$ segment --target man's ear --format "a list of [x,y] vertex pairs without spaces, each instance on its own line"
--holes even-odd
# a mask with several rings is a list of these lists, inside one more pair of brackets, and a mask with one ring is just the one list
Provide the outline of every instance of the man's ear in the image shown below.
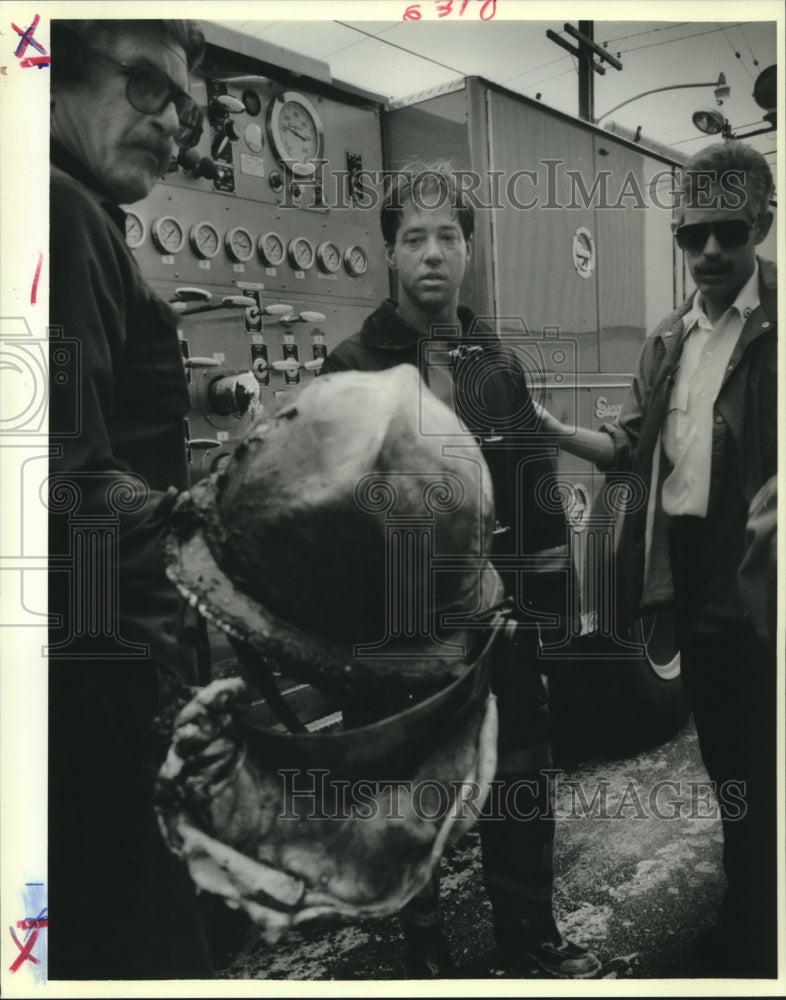
[[768,210],[760,213],[755,228],[755,237],[754,241],[755,245],[762,243],[769,233],[773,220],[773,215],[772,211]]
[[472,237],[466,240],[466,263],[469,264],[471,260],[472,254],[472,250],[473,244]]
[[387,266],[392,270],[396,270],[395,253],[395,249],[394,244],[389,243],[385,243],[385,255]]

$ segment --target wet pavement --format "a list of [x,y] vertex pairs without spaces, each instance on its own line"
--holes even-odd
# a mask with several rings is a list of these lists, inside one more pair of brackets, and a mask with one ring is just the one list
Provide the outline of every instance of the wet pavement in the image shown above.
[[[598,979],[671,979],[692,976],[689,959],[696,933],[712,927],[725,883],[721,865],[722,838],[715,799],[710,792],[693,727],[690,721],[674,739],[656,748],[622,760],[590,759],[571,763],[557,752],[555,782],[557,818],[554,912],[564,935],[593,950],[603,964]],[[310,927],[271,947],[249,932],[221,977],[227,979],[323,981],[403,980],[403,942],[396,917],[333,928]],[[491,909],[483,888],[478,835],[472,830],[443,858],[441,900],[445,929],[461,979],[538,979],[537,971],[499,965],[493,951]]]

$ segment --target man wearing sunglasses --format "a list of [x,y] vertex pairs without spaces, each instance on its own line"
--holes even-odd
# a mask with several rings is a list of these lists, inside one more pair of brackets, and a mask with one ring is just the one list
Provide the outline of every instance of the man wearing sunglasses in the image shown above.
[[188,486],[182,422],[189,404],[174,316],[143,279],[125,242],[123,206],[145,197],[167,169],[178,148],[198,141],[201,115],[189,94],[189,73],[201,58],[205,39],[192,21],[53,21],[51,36],[50,324],[55,329],[50,348],[50,561],[48,971],[49,979],[200,979],[213,975],[191,883],[161,842],[153,812],[154,779],[164,747],[158,747],[152,722],[182,686],[195,683],[194,650],[177,639],[180,602],[164,571],[162,497]]
[[[565,450],[596,463],[604,471],[634,474],[647,488],[648,502],[624,518],[619,549],[617,586],[620,629],[642,611],[673,600],[676,613],[682,675],[690,698],[704,764],[717,789],[724,835],[723,863],[728,882],[717,928],[696,947],[695,975],[771,977],[776,975],[776,705],[774,644],[763,643],[742,603],[737,576],[745,554],[748,510],[759,489],[777,472],[777,290],[775,265],[755,255],[771,226],[772,175],[764,157],[746,144],[729,141],[702,149],[684,165],[673,227],[676,242],[683,251],[697,290],[645,340],[634,380],[616,424],[603,425],[599,431],[564,426],[541,408],[544,430],[554,433]],[[737,796],[739,808],[733,810],[723,793]]]

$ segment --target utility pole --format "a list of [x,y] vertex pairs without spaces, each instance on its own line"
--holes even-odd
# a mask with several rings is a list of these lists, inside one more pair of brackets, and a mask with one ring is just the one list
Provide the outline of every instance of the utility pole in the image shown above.
[[579,20],[579,36],[584,36],[587,42],[579,45],[580,53],[578,71],[579,97],[579,117],[588,121],[594,121],[594,77],[592,53],[587,44],[594,41],[594,21],[583,21]]
[[[578,30],[570,23],[564,23],[564,31],[578,41],[578,48],[550,29],[546,33],[548,38],[575,56],[578,62],[579,100],[579,117],[590,122],[594,122],[594,73],[605,74],[605,68],[601,63],[606,62],[618,70],[622,69],[622,63],[594,42],[594,21],[580,21]],[[601,62],[595,62],[593,55],[597,56]]]

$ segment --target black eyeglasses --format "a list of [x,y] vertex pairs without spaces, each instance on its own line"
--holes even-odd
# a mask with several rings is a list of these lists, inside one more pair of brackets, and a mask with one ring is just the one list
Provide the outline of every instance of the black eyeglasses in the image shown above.
[[697,223],[678,226],[673,234],[680,249],[697,252],[703,249],[711,233],[722,247],[728,249],[741,247],[748,241],[749,235],[755,224],[742,219],[735,219],[709,223]]
[[159,114],[170,102],[174,104],[180,123],[180,127],[174,138],[178,146],[187,149],[196,145],[201,135],[203,118],[201,110],[191,96],[175,84],[165,73],[152,63],[144,59],[132,64],[123,63],[97,50],[90,49],[91,52],[118,67],[127,77],[126,96],[133,109],[144,114]]

